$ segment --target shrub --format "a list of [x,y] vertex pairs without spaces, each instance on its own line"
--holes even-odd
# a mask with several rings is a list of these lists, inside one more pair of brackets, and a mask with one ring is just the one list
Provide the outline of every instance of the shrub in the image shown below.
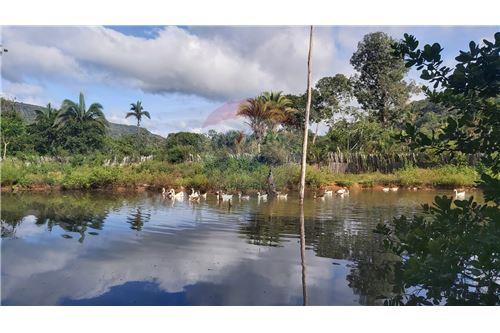
[[6,160],[1,163],[1,185],[4,186],[13,185],[18,184],[23,177],[25,172],[24,173],[25,169],[19,164],[11,160]]
[[354,183],[352,181],[346,180],[338,180],[340,181],[336,181],[336,183],[338,186],[345,187],[349,187],[353,185]]

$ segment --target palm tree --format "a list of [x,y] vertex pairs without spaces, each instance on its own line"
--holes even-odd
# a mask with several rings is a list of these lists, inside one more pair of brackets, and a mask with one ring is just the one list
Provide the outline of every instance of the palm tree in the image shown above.
[[271,130],[275,131],[277,126],[282,123],[286,121],[290,116],[293,111],[292,105],[292,101],[280,92],[263,92],[260,98],[267,102],[268,102],[270,117],[268,125]]
[[258,153],[260,153],[260,146],[261,140],[265,133],[269,120],[270,122],[271,113],[267,110],[269,110],[269,103],[263,99],[258,97],[256,98],[250,98],[240,105],[238,110],[237,115],[245,117],[248,119],[247,123],[250,127],[254,133],[257,141],[258,146],[257,147]]
[[144,111],[144,109],[141,101],[137,101],[136,103],[131,103],[131,109],[130,107],[131,112],[126,113],[126,118],[133,116],[137,119],[137,135],[138,141],[139,143],[140,127],[140,123],[142,119],[142,115],[150,119],[150,114],[148,111]]
[[254,133],[258,143],[258,153],[260,153],[260,144],[265,132],[269,129],[274,132],[279,124],[281,124],[287,120],[294,111],[291,107],[292,103],[289,99],[280,92],[263,92],[259,97],[247,99],[245,103],[241,104],[238,110],[238,115],[248,118],[248,125],[250,126]]
[[80,123],[93,123],[98,127],[103,130],[107,126],[107,122],[104,115],[102,105],[98,103],[92,103],[88,109],[86,109],[85,101],[83,93],[80,93],[78,103],[67,99],[62,102],[61,110],[56,119],[54,125],[61,127],[65,125],[72,120],[74,120]]
[[53,123],[57,117],[58,113],[57,109],[52,108],[51,103],[48,103],[46,107],[46,108],[34,110],[36,115],[35,120],[38,122],[46,122]]

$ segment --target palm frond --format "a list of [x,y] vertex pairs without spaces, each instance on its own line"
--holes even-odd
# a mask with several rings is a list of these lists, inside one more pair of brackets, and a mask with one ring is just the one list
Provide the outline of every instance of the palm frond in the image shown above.
[[79,97],[79,105],[78,103],[79,108],[79,112],[82,116],[84,112],[85,114],[86,109],[84,96],[82,92],[80,92]]

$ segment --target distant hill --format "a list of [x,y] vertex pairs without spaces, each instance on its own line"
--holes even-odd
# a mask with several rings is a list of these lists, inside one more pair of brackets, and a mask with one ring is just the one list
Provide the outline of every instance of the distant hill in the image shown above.
[[[35,110],[45,109],[45,107],[25,103],[21,102],[12,102],[8,101],[7,103],[11,103],[14,105],[14,109],[21,114],[21,116],[25,119],[27,123],[31,123],[35,121],[36,115]],[[124,135],[128,135],[137,133],[137,127],[132,125],[119,124],[110,122],[107,131],[108,135],[115,138]],[[154,139],[165,139],[159,135],[151,133],[147,129],[141,128],[141,133],[145,134],[149,136]],[[1,112],[4,112],[6,109],[5,101],[6,100],[2,99],[1,108]]]

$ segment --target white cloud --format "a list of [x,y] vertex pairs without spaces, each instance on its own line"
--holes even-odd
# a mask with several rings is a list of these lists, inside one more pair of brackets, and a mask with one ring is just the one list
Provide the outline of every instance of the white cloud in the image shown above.
[[[57,77],[86,82],[100,82],[129,86],[153,93],[164,93],[177,92],[202,96],[214,99],[223,99],[248,97],[267,89],[297,92],[305,90],[308,31],[305,27],[260,28],[208,28],[202,33],[198,30],[187,30],[176,27],[165,27],[152,39],[129,36],[105,27],[3,27],[3,43],[9,47],[9,56],[4,57],[2,72],[3,77],[14,82],[22,82],[28,77],[46,80]],[[318,28],[315,35],[314,65],[317,76],[330,71],[335,50],[328,28]]]
[[9,99],[15,99],[26,103],[38,105],[46,105],[46,100],[44,97],[44,88],[38,85],[26,83],[14,82],[10,82],[5,80],[2,85],[1,97],[2,96]]

